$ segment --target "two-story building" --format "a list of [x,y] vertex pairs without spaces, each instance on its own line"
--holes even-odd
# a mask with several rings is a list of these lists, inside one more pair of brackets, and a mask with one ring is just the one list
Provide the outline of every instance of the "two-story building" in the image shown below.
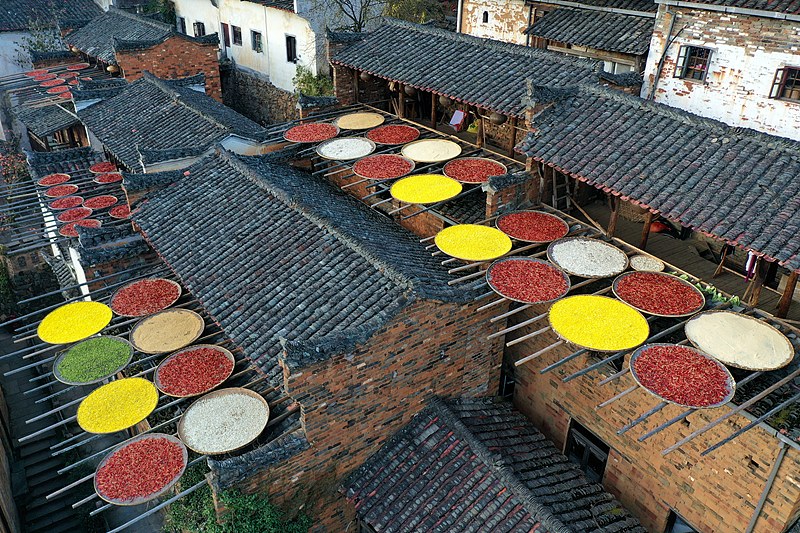
[[733,126],[747,127],[779,136],[800,139],[800,53],[800,7],[794,2],[739,1],[719,0],[698,3],[691,1],[657,0],[659,6],[641,96],[721,121]]

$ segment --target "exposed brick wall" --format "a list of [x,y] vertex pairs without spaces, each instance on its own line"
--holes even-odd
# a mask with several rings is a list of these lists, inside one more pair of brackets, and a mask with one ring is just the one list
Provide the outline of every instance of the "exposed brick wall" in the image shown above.
[[224,72],[222,78],[222,90],[224,103],[250,119],[262,124],[268,124],[292,121],[300,117],[297,105],[297,97],[291,93],[278,88],[267,79],[256,74],[247,72],[237,68],[231,68]]
[[[777,69],[786,65],[800,67],[800,54],[796,48],[800,38],[800,24],[791,21],[670,6],[670,13],[660,4],[646,68],[642,96],[650,95],[673,17],[677,16],[672,32],[673,37],[679,28],[684,28],[668,51],[655,93],[655,100],[733,125],[747,127],[778,135],[800,140],[800,103],[771,99],[769,95]],[[701,46],[712,49],[711,63],[705,83],[681,79],[673,77],[681,45]]]
[[202,44],[191,41],[179,36],[172,36],[154,47],[142,50],[123,50],[116,53],[117,62],[128,81],[134,81],[142,76],[142,72],[146,70],[161,78],[178,78],[192,76],[201,72],[205,74],[206,94],[222,102],[222,94],[218,58],[218,48],[216,44]]
[[[736,416],[663,457],[661,451],[730,409],[726,407],[691,414],[687,423],[679,423],[641,443],[636,440],[640,435],[682,412],[682,408],[669,406],[623,435],[615,434],[621,427],[658,403],[657,399],[640,389],[601,409],[594,407],[634,384],[629,375],[601,387],[598,382],[612,373],[593,373],[564,384],[562,378],[585,366],[587,357],[583,356],[547,374],[540,374],[538,370],[573,352],[569,347],[561,346],[516,369],[515,404],[556,444],[563,447],[571,417],[575,419],[612,447],[603,483],[651,531],[664,531],[670,508],[677,512],[703,533],[745,531],[778,453],[779,441],[765,430],[756,428],[705,457],[700,456],[702,450],[750,422],[744,417]],[[800,507],[800,452],[789,448],[754,531],[758,533],[775,533],[784,531]],[[507,355],[514,360],[535,352],[557,340],[552,331],[511,347]],[[536,306],[515,316],[520,321],[545,312],[546,306]]]
[[342,106],[352,105],[356,101],[353,70],[349,68],[338,65],[333,65],[333,72],[334,94]]
[[301,508],[313,517],[317,530],[344,531],[353,514],[338,490],[347,474],[359,466],[391,436],[425,406],[426,400],[435,395],[450,397],[495,395],[498,391],[501,345],[497,340],[487,340],[489,318],[504,311],[506,306],[499,306],[483,312],[476,311],[480,303],[460,305],[428,301],[419,301],[412,304],[365,343],[352,352],[296,371],[291,375],[284,371],[287,392],[301,405],[303,425],[312,447],[288,461],[253,476],[240,487],[249,492],[265,490],[276,504],[296,510]]

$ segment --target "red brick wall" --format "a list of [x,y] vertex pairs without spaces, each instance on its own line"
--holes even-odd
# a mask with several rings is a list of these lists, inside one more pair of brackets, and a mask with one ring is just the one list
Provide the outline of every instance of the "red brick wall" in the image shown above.
[[292,459],[253,476],[241,488],[247,491],[267,491],[275,503],[295,510],[302,509],[312,516],[318,530],[344,531],[353,513],[337,490],[345,476],[364,462],[392,435],[424,407],[427,399],[434,395],[451,397],[495,395],[498,391],[501,347],[497,340],[487,340],[489,318],[504,311],[504,306],[495,307],[488,311],[476,312],[480,303],[460,305],[418,300],[355,351],[296,371],[290,376],[285,368],[287,392],[302,405],[302,421],[311,447]]
[[141,50],[119,51],[116,55],[117,61],[127,81],[134,81],[142,76],[142,72],[146,70],[161,78],[178,78],[191,76],[201,73],[205,73],[206,94],[221,102],[222,98],[217,45],[213,44],[202,44],[191,41],[179,36],[174,36],[149,49]]
[[[561,346],[516,369],[515,404],[558,446],[563,447],[571,418],[575,419],[609,445],[611,449],[603,483],[651,531],[664,531],[670,507],[701,531],[709,533],[745,531],[778,453],[779,441],[765,430],[754,428],[745,435],[704,457],[699,454],[708,447],[749,422],[745,417],[735,416],[666,456],[661,455],[662,450],[731,409],[726,407],[694,413],[688,417],[688,423],[679,423],[641,443],[636,440],[639,436],[683,411],[678,406],[669,406],[623,435],[615,434],[620,428],[658,403],[657,399],[642,390],[637,390],[604,408],[596,409],[597,405],[630,387],[635,382],[628,375],[602,387],[598,382],[612,374],[595,372],[567,383],[561,379],[586,365],[587,357],[583,356],[549,373],[540,374],[539,370],[573,352],[569,347]],[[779,533],[787,527],[800,509],[800,452],[789,448],[755,527],[755,533]],[[552,331],[512,347],[508,353],[514,361],[535,352],[556,340]],[[514,316],[521,320],[543,313],[547,307],[537,306]]]

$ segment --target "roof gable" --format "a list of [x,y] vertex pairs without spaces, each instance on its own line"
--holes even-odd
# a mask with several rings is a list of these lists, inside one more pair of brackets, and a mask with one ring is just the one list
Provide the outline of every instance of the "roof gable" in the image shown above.
[[374,31],[363,35],[361,39],[347,45],[333,56],[332,63],[347,66],[475,105],[510,115],[523,116],[525,109],[522,100],[525,95],[525,77],[534,74],[537,78],[537,83],[555,85],[573,84],[585,80],[597,80],[600,62],[569,57],[558,53],[450,32],[427,25],[421,25],[387,18],[385,23]]

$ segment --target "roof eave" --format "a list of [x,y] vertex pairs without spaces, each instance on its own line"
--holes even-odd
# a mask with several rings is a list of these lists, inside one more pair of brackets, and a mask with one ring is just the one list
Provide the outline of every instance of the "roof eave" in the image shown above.
[[682,0],[655,0],[656,3],[671,6],[728,13],[746,15],[792,21],[800,21],[800,14],[794,14],[763,10],[708,4],[697,2],[689,2]]

